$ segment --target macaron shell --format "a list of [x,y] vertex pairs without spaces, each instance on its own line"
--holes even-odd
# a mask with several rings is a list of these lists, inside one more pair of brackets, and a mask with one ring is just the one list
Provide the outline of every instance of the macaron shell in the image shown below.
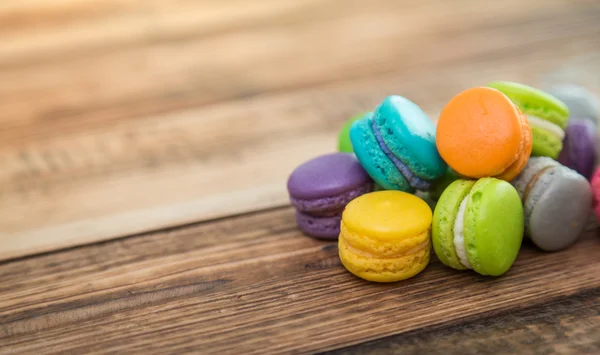
[[371,181],[370,177],[358,161],[352,154],[344,153],[331,153],[314,158],[302,164],[295,169],[290,176],[287,183],[288,191],[291,196],[298,199],[315,199],[334,196],[365,185]]
[[428,180],[434,179],[442,175],[447,167],[437,151],[435,140],[435,126],[432,120],[422,111],[420,107],[411,101],[401,96],[387,96],[374,113],[374,119],[380,131],[385,144],[393,154],[401,160],[415,175]]
[[353,123],[358,120],[368,115],[372,116],[372,113],[362,113],[355,115],[345,122],[340,131],[338,135],[338,152],[353,153],[354,151],[350,138],[350,128]]
[[520,173],[527,163],[531,154],[532,150],[533,143],[532,132],[530,128],[527,120],[523,114],[521,114],[520,119],[521,123],[524,128],[522,131],[523,133],[523,145],[522,150],[516,162],[509,167],[502,173],[494,177],[507,181],[511,181]]
[[340,228],[340,234],[344,236],[345,241],[351,249],[357,253],[379,258],[394,258],[411,254],[415,251],[421,249],[430,243],[431,234],[429,228],[416,235],[408,235],[400,239],[388,240],[381,240],[375,236],[360,234],[348,228],[346,224],[342,220]]
[[599,220],[600,218],[600,202],[599,204],[600,198],[600,168],[598,168],[594,173],[591,180],[591,186],[593,197],[593,204],[596,215]]
[[411,194],[399,191],[379,191],[365,194],[349,203],[343,213],[343,221],[350,230],[362,235],[367,235],[379,240],[386,241],[395,240],[420,234],[430,228],[432,220],[432,210],[425,201]]
[[437,124],[436,143],[442,157],[452,169],[464,176],[477,178],[501,174],[519,158],[523,147],[523,126],[521,122],[520,112],[508,98],[496,89],[479,87],[466,90],[453,97],[442,111]]
[[508,271],[516,259],[522,242],[524,221],[522,204],[518,194],[514,187],[505,181],[492,178],[484,178],[477,181],[469,193],[466,207],[464,231],[465,245],[468,259],[474,270],[483,275],[499,276]]
[[534,156],[545,156],[557,159],[559,154],[562,149],[562,143],[561,139],[550,132],[544,129],[536,127],[532,127],[533,141],[532,152],[530,153]]
[[453,231],[456,218],[460,205],[463,200],[469,193],[475,182],[471,180],[456,180],[448,186],[441,196],[436,206],[433,217],[432,230],[432,239],[434,250],[438,258],[443,264],[458,270],[462,270],[466,269],[461,263],[456,253],[454,243],[454,233]]
[[502,92],[510,98],[525,114],[529,114],[549,121],[556,124],[564,129],[567,124],[569,116],[569,109],[564,103],[555,97],[541,90],[525,85],[519,83],[504,81],[497,81],[486,85]]
[[343,234],[341,234],[338,242],[339,256],[341,261],[345,268],[353,274],[368,281],[381,282],[397,282],[414,276],[419,273],[428,265],[430,258],[430,242],[427,238],[427,246],[413,254],[392,258],[373,258],[353,252],[346,242]]
[[531,157],[525,167],[517,177],[511,182],[518,192],[521,199],[524,197],[525,191],[533,178],[543,169],[551,167],[559,166],[560,164],[556,161],[548,157]]
[[558,159],[560,163],[576,171],[586,178],[591,179],[596,160],[596,143],[595,126],[590,120],[580,119],[571,119],[567,128],[565,138],[563,142],[563,148]]
[[592,193],[588,181],[582,176],[562,166],[553,169],[552,173],[544,174],[536,184],[541,185],[529,194],[539,191],[540,196],[532,207],[526,232],[532,241],[541,249],[547,251],[556,251],[566,248],[574,243],[579,238],[587,224],[592,205]]
[[371,119],[367,115],[366,117],[353,123],[350,129],[350,137],[356,156],[366,171],[379,186],[387,190],[398,190],[410,192],[414,190],[410,186],[408,182],[380,148],[371,128]]
[[315,238],[333,240],[337,239],[340,232],[340,227],[341,215],[337,215],[324,217],[318,217],[299,212],[296,212],[296,218],[298,227],[306,234]]

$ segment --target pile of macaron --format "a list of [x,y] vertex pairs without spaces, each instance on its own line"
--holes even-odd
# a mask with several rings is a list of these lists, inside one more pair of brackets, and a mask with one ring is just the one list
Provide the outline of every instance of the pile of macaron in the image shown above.
[[457,270],[472,270],[482,275],[499,276],[505,274],[515,262],[525,236],[542,251],[551,252],[566,249],[575,243],[585,230],[593,205],[600,218],[600,169],[593,173],[597,162],[597,123],[600,109],[596,95],[583,87],[571,85],[555,86],[545,91],[515,82],[500,81],[464,90],[449,100],[434,123],[415,102],[401,96],[388,96],[372,111],[353,116],[341,129],[338,139],[338,152],[318,156],[298,166],[290,175],[287,185],[291,203],[295,208],[298,227],[307,235],[320,239],[337,240],[340,260],[346,269],[358,277],[375,282],[393,282],[409,278],[421,272],[429,263],[432,250],[443,264]]

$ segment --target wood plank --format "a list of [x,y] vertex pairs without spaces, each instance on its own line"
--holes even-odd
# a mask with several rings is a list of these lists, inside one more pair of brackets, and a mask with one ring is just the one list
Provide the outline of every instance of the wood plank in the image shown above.
[[[503,277],[491,278],[445,268],[435,257],[424,272],[407,281],[393,284],[368,283],[353,276],[340,266],[336,244],[317,241],[304,236],[296,229],[293,210],[288,207],[231,218],[27,258],[0,263],[0,353],[104,353],[108,352],[151,353],[194,351],[204,353],[309,353],[337,348],[397,334],[427,334],[414,332],[430,327],[438,330],[463,324],[465,333],[473,322],[494,322],[489,317],[567,302],[593,302],[600,289],[600,265],[597,261],[600,245],[596,221],[592,222],[585,237],[567,251],[546,254],[526,242],[513,269]],[[578,342],[591,347],[595,343],[585,336],[598,334],[589,326]],[[507,329],[523,327],[522,318],[504,318]],[[575,309],[567,305],[553,313],[572,324],[573,316],[560,315]],[[511,333],[517,343],[527,339],[527,334]],[[503,342],[488,343],[497,350],[503,350]],[[597,313],[587,319],[595,325],[598,321]],[[490,334],[480,329],[480,336]],[[550,337],[545,344],[554,342]]]
[[[600,5],[587,2],[557,1],[508,1],[485,3],[475,0],[461,0],[461,5],[438,0],[425,1],[410,5],[408,1],[374,1],[366,5],[361,1],[327,0],[302,2],[265,0],[250,3],[242,1],[197,2],[164,0],[148,11],[145,7],[152,2],[113,0],[102,6],[96,1],[79,0],[73,10],[62,12],[49,6],[21,5],[21,12],[7,12],[5,36],[0,38],[0,102],[2,106],[0,144],[11,144],[22,139],[42,138],[78,128],[89,130],[95,118],[100,120],[96,125],[176,108],[195,106],[268,92],[299,89],[334,81],[363,78],[477,56],[522,51],[553,41],[577,40],[579,36],[597,37],[597,21]],[[19,22],[23,17],[33,23],[47,18],[50,23],[23,29]],[[232,24],[223,19],[233,15]]]
[[357,354],[449,354],[466,351],[479,354],[517,353],[528,354],[596,354],[600,352],[600,289],[592,290],[561,298],[544,304],[497,314],[493,313],[473,320],[410,332],[355,346],[331,351],[322,354],[342,354],[346,355]]
[[[583,2],[555,1],[535,12],[515,7],[516,2],[496,2],[492,11],[480,2],[468,0],[450,17],[447,2],[429,1],[407,8],[405,2],[381,1],[366,9],[358,1],[344,8],[338,0],[306,2],[301,11],[287,2],[273,10],[267,0],[240,21],[240,27],[223,32],[206,14],[206,34],[175,29],[167,41],[145,41],[143,36],[109,50],[93,43],[94,50],[77,52],[80,42],[55,49],[56,60],[19,51],[0,41],[0,47],[24,56],[0,65],[0,102],[2,106],[0,138],[0,183],[4,187],[0,193],[0,260],[238,213],[287,204],[285,181],[288,173],[302,161],[334,149],[336,129],[347,116],[374,107],[386,94],[400,93],[416,101],[435,117],[442,105],[459,90],[500,77],[534,83],[545,73],[575,57],[596,52],[600,30],[600,6]],[[60,25],[68,15],[48,7],[12,2],[5,27],[19,26],[15,16],[33,19],[49,14],[46,34],[56,39],[65,31],[73,31],[119,14],[128,19],[139,15],[136,1],[111,1],[96,10],[96,2],[74,1],[73,30]],[[236,2],[226,1],[214,7],[215,18],[222,18]],[[220,53],[209,58],[198,58],[198,53]],[[278,34],[285,33],[290,42],[283,45]],[[140,66],[145,58],[151,58],[149,66]],[[170,3],[163,2],[165,17]],[[308,47],[305,41],[319,38]],[[186,2],[183,12],[193,5]],[[244,48],[240,53],[230,48]]]

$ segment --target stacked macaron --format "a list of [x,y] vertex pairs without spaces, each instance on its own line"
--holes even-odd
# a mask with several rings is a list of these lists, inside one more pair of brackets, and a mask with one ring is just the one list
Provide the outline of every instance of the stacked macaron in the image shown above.
[[451,99],[442,110],[436,126],[417,104],[401,96],[387,96],[373,111],[357,114],[346,121],[338,136],[338,152],[312,159],[296,168],[288,180],[288,190],[299,228],[307,235],[323,239],[337,239],[340,261],[349,272],[368,281],[393,282],[416,276],[429,264],[431,247],[443,264],[458,270],[472,270],[482,275],[499,276],[509,271],[517,258],[524,235],[543,251],[561,250],[573,244],[584,230],[592,203],[600,200],[600,169],[595,175],[592,186],[588,183],[596,158],[595,119],[569,118],[569,105],[554,96],[532,87],[512,82],[497,81],[487,85],[464,90]]
[[287,186],[292,205],[296,208],[296,217],[298,225],[302,231],[309,235],[317,238],[332,239],[337,239],[340,231],[341,214],[346,205],[355,198],[372,190],[372,181],[353,155],[346,153],[333,153],[318,157],[304,163],[294,170],[288,180]]

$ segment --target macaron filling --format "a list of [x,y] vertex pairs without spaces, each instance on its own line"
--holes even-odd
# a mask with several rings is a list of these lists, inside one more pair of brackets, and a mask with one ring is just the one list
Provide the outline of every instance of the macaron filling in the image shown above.
[[546,130],[550,132],[562,140],[565,136],[565,131],[559,126],[551,122],[535,116],[531,115],[526,115],[529,122],[531,126]]
[[374,120],[372,120],[371,125],[374,135],[380,148],[397,169],[408,182],[411,187],[420,190],[429,190],[432,183],[417,176],[397,157],[390,150],[385,143],[381,134]]
[[453,242],[457,256],[461,264],[468,269],[473,269],[468,259],[466,250],[465,246],[464,231],[464,223],[468,194],[463,200],[460,205],[458,210],[453,228],[453,233],[454,235]]

